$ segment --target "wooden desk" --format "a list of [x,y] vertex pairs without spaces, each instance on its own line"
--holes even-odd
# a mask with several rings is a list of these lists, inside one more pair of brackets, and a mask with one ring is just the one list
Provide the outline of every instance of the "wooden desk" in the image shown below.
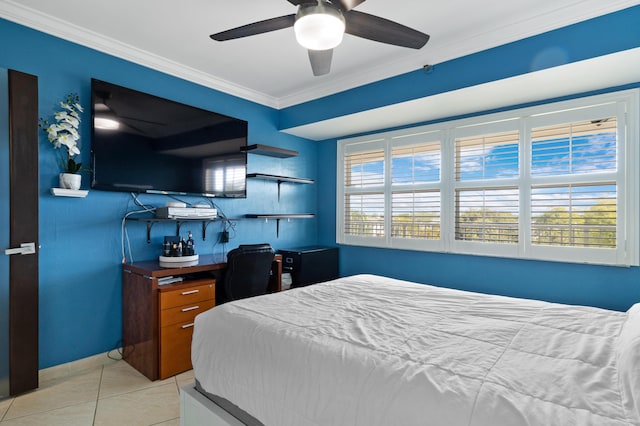
[[[146,261],[123,265],[122,293],[123,327],[123,359],[151,380],[162,379],[191,369],[191,339],[193,328],[193,320],[197,314],[215,306],[215,290],[216,278],[226,267],[226,263],[218,261],[212,255],[201,255],[197,265],[191,266],[166,268],[160,266],[158,261]],[[281,291],[282,255],[275,255],[269,286],[269,292]],[[183,277],[183,281],[179,283],[159,285],[157,279],[168,276]]]

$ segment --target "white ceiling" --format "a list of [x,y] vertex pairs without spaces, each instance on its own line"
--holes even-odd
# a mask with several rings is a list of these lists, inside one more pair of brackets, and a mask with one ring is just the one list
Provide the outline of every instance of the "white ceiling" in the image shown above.
[[434,64],[639,4],[639,0],[456,0],[436,1],[414,0],[368,0],[355,9],[380,16],[430,34],[432,39],[420,50],[391,46],[347,35],[341,45],[335,49],[331,73],[320,78],[312,75],[306,51],[297,44],[291,28],[226,42],[216,42],[208,38],[210,34],[256,21],[294,13],[297,9],[286,0],[119,0],[99,1],[77,0],[0,0],[0,16],[25,25],[176,76],[269,106],[282,108],[420,68],[426,64]]

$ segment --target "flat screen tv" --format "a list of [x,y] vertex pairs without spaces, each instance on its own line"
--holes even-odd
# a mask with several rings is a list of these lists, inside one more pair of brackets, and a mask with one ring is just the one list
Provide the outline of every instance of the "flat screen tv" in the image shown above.
[[230,198],[246,198],[246,152],[241,152],[241,148],[247,145],[248,123],[244,121],[98,80],[92,79],[92,94],[91,187],[100,190],[190,195]]

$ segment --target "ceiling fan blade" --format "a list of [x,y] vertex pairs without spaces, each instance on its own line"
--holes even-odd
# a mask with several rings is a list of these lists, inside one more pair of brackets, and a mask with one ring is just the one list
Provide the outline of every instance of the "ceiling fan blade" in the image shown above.
[[283,16],[269,19],[249,24],[210,35],[213,40],[220,41],[225,41],[264,33],[291,27],[295,24],[295,14]]
[[421,32],[389,20],[383,18],[357,11],[352,10],[344,14],[346,27],[345,32],[352,35],[388,44],[417,49],[421,48],[429,41],[430,36]]
[[333,49],[323,50],[313,50],[309,49],[308,52],[309,57],[314,76],[319,76],[324,75],[329,73],[331,66],[332,57]]
[[332,0],[332,3],[338,7],[338,8],[344,12],[349,11],[365,1],[367,0]]

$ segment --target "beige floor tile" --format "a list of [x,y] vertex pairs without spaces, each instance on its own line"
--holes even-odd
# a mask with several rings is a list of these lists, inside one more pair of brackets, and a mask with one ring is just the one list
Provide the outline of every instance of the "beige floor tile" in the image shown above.
[[45,378],[39,378],[39,386],[36,391],[40,391],[52,387],[58,386],[62,383],[75,379],[89,375],[97,375],[99,383],[99,377],[101,376],[103,367],[101,366],[94,366],[93,368],[87,369],[69,369],[68,374],[64,375],[56,376],[45,376]]
[[108,398],[115,395],[131,392],[156,386],[161,386],[170,383],[176,383],[173,377],[160,381],[151,381],[124,361],[123,361],[104,367],[99,395],[99,399]]
[[89,402],[87,403],[79,404],[30,415],[0,422],[1,426],[92,426],[95,412],[95,402]]
[[2,419],[12,403],[14,399],[15,398],[8,398],[0,400],[0,421],[2,421]]
[[188,384],[193,383],[195,382],[193,369],[181,374],[175,376],[178,387],[180,388]]
[[152,425],[153,426],[180,426],[180,419],[178,418],[167,421],[159,423]]
[[93,402],[94,404],[97,399],[100,380],[102,372],[102,367],[84,374],[63,379],[50,381],[42,385],[38,390],[16,397],[5,415],[4,420],[11,419],[71,406],[87,402]]
[[[71,376],[85,373],[101,367],[104,365],[110,365],[119,361],[112,359],[106,354],[99,354],[93,356],[48,368],[39,371],[39,380],[41,384],[51,380],[62,379]],[[112,356],[118,356],[113,350],[112,352]]]
[[97,406],[94,426],[119,426],[123,425],[132,426],[147,426],[178,418],[180,413],[179,402],[179,394],[175,382],[152,387],[99,400]]

